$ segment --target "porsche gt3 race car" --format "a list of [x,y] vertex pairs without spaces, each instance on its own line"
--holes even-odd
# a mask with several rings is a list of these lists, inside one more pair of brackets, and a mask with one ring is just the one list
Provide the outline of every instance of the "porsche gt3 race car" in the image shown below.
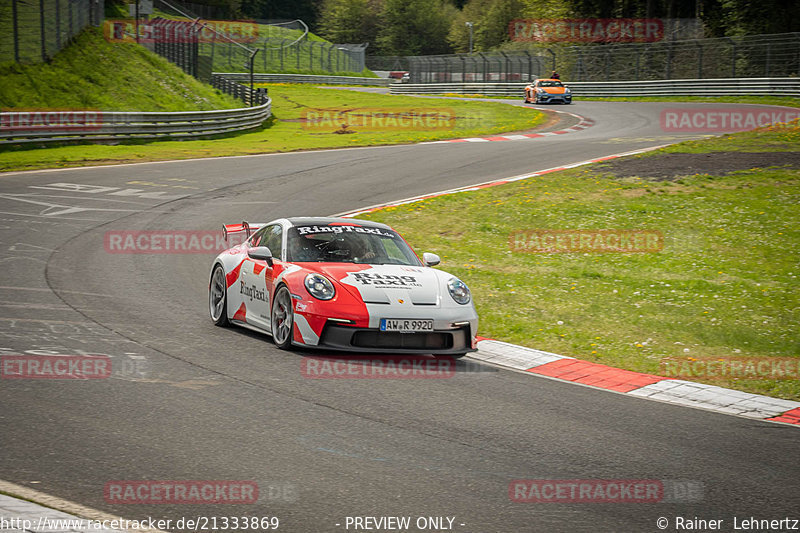
[[572,97],[570,89],[562,84],[560,80],[554,79],[537,79],[525,88],[524,102],[538,104],[542,103],[561,102],[567,105],[571,103]]
[[234,324],[270,334],[278,348],[287,349],[292,345],[353,352],[444,354],[457,357],[476,350],[477,315],[468,287],[459,279],[433,267],[441,260],[433,253],[424,253],[421,261],[399,234],[384,224],[354,219],[313,217],[280,219],[264,224],[237,224],[224,226],[225,237],[232,233],[246,232],[248,240],[217,255],[210,270],[209,305],[211,318],[219,327]]

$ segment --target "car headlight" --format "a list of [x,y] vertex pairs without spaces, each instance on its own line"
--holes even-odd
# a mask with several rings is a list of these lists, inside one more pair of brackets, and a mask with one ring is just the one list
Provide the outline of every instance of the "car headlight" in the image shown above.
[[308,292],[314,297],[321,300],[331,300],[335,294],[335,290],[333,284],[324,276],[312,272],[305,277],[304,284]]
[[471,299],[470,291],[464,282],[456,278],[451,278],[448,282],[448,291],[455,302],[464,305],[469,303]]
[[536,91],[538,93],[542,93],[544,92],[543,89],[539,88],[537,88]]
[[565,88],[565,94],[570,94],[571,92],[572,91],[568,88]]

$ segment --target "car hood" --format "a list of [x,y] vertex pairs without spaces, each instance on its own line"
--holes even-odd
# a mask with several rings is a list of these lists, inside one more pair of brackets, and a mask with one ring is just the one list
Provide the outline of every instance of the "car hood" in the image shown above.
[[439,277],[442,273],[432,268],[424,267],[393,265],[361,265],[345,263],[320,265],[316,270],[334,280],[343,288],[366,303],[390,304],[410,302],[415,305],[439,305],[441,297],[442,285]]
[[541,87],[546,93],[551,94],[564,94],[565,92],[565,87]]

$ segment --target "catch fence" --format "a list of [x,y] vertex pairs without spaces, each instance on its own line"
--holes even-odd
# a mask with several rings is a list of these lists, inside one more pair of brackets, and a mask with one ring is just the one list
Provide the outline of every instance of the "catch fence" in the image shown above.
[[518,82],[550,76],[552,70],[557,70],[563,79],[571,81],[624,81],[684,79],[783,77],[792,77],[800,75],[800,33],[765,35],[641,43],[536,46],[527,50],[486,52],[466,54],[396,57],[369,57],[367,66],[374,70],[404,70],[410,72],[410,83],[493,82]]
[[104,0],[1,0],[0,5],[0,63],[14,62],[19,63],[34,63],[47,61],[70,42],[72,38],[89,25],[101,25],[103,20]]

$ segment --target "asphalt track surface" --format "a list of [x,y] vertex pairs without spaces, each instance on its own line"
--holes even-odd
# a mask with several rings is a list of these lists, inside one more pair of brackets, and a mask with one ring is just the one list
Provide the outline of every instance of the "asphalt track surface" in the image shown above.
[[[673,103],[578,103],[563,109],[595,120],[596,125],[581,132],[526,141],[412,145],[8,174],[0,176],[0,233],[2,240],[0,299],[0,347],[7,353],[108,353],[116,369],[109,380],[0,380],[0,478],[131,519],[221,516],[278,516],[284,532],[344,532],[347,516],[455,516],[453,530],[477,533],[531,531],[658,531],[656,519],[667,516],[673,532],[675,516],[723,519],[722,531],[733,531],[733,518],[798,518],[800,433],[796,428],[653,402],[475,363],[460,363],[454,378],[399,380],[305,380],[299,369],[304,353],[275,350],[269,338],[243,330],[214,328],[207,316],[209,254],[110,254],[104,250],[104,233],[111,230],[216,229],[222,224],[297,215],[326,215],[420,194],[496,179],[688,138],[661,132],[658,112]],[[700,501],[679,503],[519,503],[509,500],[508,485],[514,479],[633,479],[694,481],[705,488]],[[260,485],[262,499],[252,505],[118,505],[105,502],[102,487],[112,480],[253,480]],[[53,183],[83,184],[110,189],[68,190]]]

